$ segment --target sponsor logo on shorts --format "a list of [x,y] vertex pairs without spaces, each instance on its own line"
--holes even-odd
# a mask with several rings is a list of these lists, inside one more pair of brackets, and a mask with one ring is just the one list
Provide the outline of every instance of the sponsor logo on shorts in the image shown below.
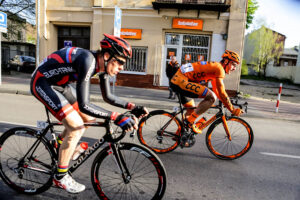
[[186,89],[197,92],[198,93],[200,89],[200,86],[194,85],[196,84],[189,83],[186,85]]
[[41,88],[42,87],[37,86],[36,89],[36,90],[40,95],[48,104],[53,110],[57,110],[58,108],[50,98]]

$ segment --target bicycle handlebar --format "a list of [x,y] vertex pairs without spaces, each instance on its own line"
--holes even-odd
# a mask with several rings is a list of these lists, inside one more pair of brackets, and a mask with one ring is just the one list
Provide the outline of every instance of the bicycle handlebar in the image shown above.
[[[230,98],[232,105],[237,106],[241,109],[243,110],[247,113],[248,106],[248,102],[242,103],[238,103],[238,98],[234,97],[236,98]],[[219,100],[219,104],[217,105],[215,105],[209,108],[218,109],[220,110],[223,109],[223,102],[222,104],[221,100]]]
[[[118,137],[117,135],[119,134],[113,134],[117,132],[119,133],[121,133],[117,130],[122,127],[119,127],[117,129],[114,130],[112,130],[112,126],[111,128],[113,121],[111,120],[106,120],[107,125],[106,127],[108,131],[106,132],[110,134],[107,134],[103,137],[106,137],[107,141],[112,142],[117,142],[121,140],[125,137],[126,133],[125,130],[122,130],[122,132]],[[132,114],[131,111],[127,111],[122,114],[125,114],[131,117],[132,118],[133,118],[136,116]],[[112,136],[116,136],[115,138]]]

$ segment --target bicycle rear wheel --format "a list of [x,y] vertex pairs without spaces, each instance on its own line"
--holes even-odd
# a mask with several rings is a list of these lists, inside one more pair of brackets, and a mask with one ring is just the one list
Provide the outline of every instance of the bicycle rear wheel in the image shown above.
[[151,149],[157,153],[166,153],[174,150],[179,145],[180,141],[182,127],[179,119],[168,112],[163,110],[157,110],[149,113],[149,115],[141,120],[139,124],[137,135],[140,143]]
[[19,193],[36,194],[46,191],[52,184],[52,174],[53,166],[55,166],[54,157],[54,153],[51,147],[44,138],[37,139],[38,135],[36,130],[25,127],[18,127],[6,131],[0,138],[0,175],[3,181],[10,187]]
[[227,122],[229,130],[231,137],[231,141],[229,140],[224,128],[221,118],[215,121],[209,128],[206,135],[206,144],[209,150],[212,154],[218,158],[227,160],[231,160],[239,158],[246,154],[250,149],[252,145],[254,137],[253,132],[251,126],[247,122],[242,119],[238,117],[228,117]]
[[[164,167],[159,158],[150,150],[140,145],[129,143],[120,143],[117,148],[120,155],[123,159],[129,174],[122,176],[119,165],[117,165],[115,156],[112,152],[112,150],[109,146],[104,149],[98,154],[93,163],[91,173],[93,187],[100,199],[111,200],[139,199],[142,200],[157,200],[162,199],[166,188],[166,172]],[[126,168],[123,165],[122,168]]]

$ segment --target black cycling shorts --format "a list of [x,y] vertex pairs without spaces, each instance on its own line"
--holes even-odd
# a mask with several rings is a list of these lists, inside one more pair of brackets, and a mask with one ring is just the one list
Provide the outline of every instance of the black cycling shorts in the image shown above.
[[49,83],[42,73],[37,70],[32,77],[30,86],[31,92],[39,101],[41,101],[58,120],[61,121],[69,114],[74,111],[79,111],[75,88],[69,84],[59,86],[57,85],[53,85]]

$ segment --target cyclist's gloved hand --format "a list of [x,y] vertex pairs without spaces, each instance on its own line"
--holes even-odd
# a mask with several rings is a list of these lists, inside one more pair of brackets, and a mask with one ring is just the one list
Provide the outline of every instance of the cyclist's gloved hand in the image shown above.
[[138,118],[144,117],[145,116],[149,114],[149,113],[146,107],[142,106],[135,106],[133,110],[130,112]]
[[239,117],[243,112],[244,111],[239,108],[234,108],[232,112],[232,115],[237,116]]
[[137,128],[137,126],[135,120],[130,117],[132,116],[121,114],[116,118],[117,119],[113,122],[118,126],[119,126],[125,131],[129,131]]

